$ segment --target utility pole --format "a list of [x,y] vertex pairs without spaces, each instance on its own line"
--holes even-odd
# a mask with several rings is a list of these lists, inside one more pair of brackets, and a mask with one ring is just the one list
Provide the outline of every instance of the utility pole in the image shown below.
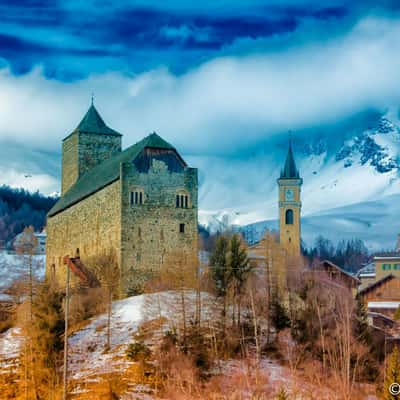
[[68,353],[68,329],[69,307],[69,300],[70,278],[70,268],[66,262],[67,273],[66,282],[66,288],[65,311],[65,319],[64,342],[64,377],[63,381],[64,385],[63,392],[63,400],[67,400],[68,396]]

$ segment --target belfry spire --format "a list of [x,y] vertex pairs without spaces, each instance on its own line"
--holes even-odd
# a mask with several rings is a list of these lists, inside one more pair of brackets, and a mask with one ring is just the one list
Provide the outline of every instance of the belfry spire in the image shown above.
[[296,164],[294,158],[292,147],[292,142],[290,137],[289,141],[289,145],[288,152],[286,158],[285,164],[280,176],[281,179],[298,179],[300,178],[298,168],[297,170]]

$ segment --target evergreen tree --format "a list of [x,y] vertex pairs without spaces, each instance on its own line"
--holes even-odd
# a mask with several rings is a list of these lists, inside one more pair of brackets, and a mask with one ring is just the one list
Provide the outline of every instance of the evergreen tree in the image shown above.
[[229,252],[229,270],[231,271],[231,275],[233,283],[234,293],[234,300],[237,304],[237,323],[240,324],[241,312],[241,296],[244,285],[248,274],[251,269],[247,256],[247,252],[241,245],[239,235],[236,234],[232,236],[230,241]]
[[272,299],[271,306],[271,320],[276,329],[279,331],[284,329],[290,327],[290,319],[287,311],[280,298],[275,294]]
[[223,327],[225,331],[226,325],[227,299],[227,293],[232,279],[232,275],[229,267],[227,258],[229,245],[229,242],[227,238],[223,236],[219,236],[216,241],[213,252],[210,258],[210,262],[211,274],[216,290],[217,296],[223,298],[223,308],[222,312],[223,322]]
[[279,400],[288,400],[289,398],[289,397],[285,389],[283,388],[281,388],[277,394],[276,399]]
[[399,321],[400,321],[400,305],[396,310],[394,314],[394,320]]
[[30,398],[44,399],[50,393],[57,393],[61,378],[59,375],[62,358],[64,323],[64,318],[62,303],[63,295],[48,283],[44,283],[36,288],[32,311],[32,319],[29,317],[24,320],[25,345],[22,350],[20,359],[21,373],[24,378],[21,382],[25,393]]
[[369,328],[367,311],[363,302],[361,296],[356,296],[356,315],[354,331],[355,336],[358,341],[369,344],[371,341],[370,328]]
[[227,254],[228,255],[229,242],[227,238],[223,236],[219,236],[216,241],[213,252],[212,253],[210,259],[211,275],[214,282],[218,297],[225,297],[230,283],[232,278],[232,274],[228,266]]
[[400,398],[400,394],[392,394],[390,388],[392,384],[396,383],[400,384],[400,356],[398,348],[395,346],[389,358],[386,370],[383,393],[383,400],[397,400]]

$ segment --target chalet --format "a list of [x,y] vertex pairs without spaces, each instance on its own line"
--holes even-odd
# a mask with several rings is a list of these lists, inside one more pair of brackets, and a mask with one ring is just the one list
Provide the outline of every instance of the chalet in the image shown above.
[[358,295],[360,296],[369,312],[374,312],[383,314],[392,318],[396,310],[400,305],[400,278],[393,275],[389,274],[365,288],[359,291]]
[[320,279],[329,279],[330,282],[348,288],[355,295],[357,289],[361,282],[357,277],[341,268],[332,262],[327,260],[323,260],[314,270],[317,274],[320,273]]

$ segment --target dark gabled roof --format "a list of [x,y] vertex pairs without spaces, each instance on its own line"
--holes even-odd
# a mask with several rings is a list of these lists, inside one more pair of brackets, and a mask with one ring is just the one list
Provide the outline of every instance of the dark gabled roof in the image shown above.
[[379,280],[371,284],[358,292],[358,295],[363,295],[367,293],[375,288],[388,281],[396,278],[393,274],[389,274]]
[[131,146],[122,152],[118,153],[105,161],[94,167],[82,176],[59,200],[48,213],[48,216],[51,217],[96,192],[120,178],[120,163],[133,162],[143,149],[148,148],[168,149],[176,151],[174,147],[154,132],[139,142]]
[[294,158],[291,143],[289,143],[289,147],[286,159],[284,168],[281,172],[280,178],[283,179],[299,179],[300,177],[299,172],[297,169]]
[[93,104],[92,103],[87,112],[75,130],[71,134],[78,132],[82,133],[97,134],[111,135],[118,136],[122,136],[121,134],[112,129],[107,126],[102,118]]
[[332,262],[328,260],[323,260],[321,263],[321,265],[326,264],[336,269],[340,272],[359,283],[361,283],[361,282],[358,277],[350,273]]

